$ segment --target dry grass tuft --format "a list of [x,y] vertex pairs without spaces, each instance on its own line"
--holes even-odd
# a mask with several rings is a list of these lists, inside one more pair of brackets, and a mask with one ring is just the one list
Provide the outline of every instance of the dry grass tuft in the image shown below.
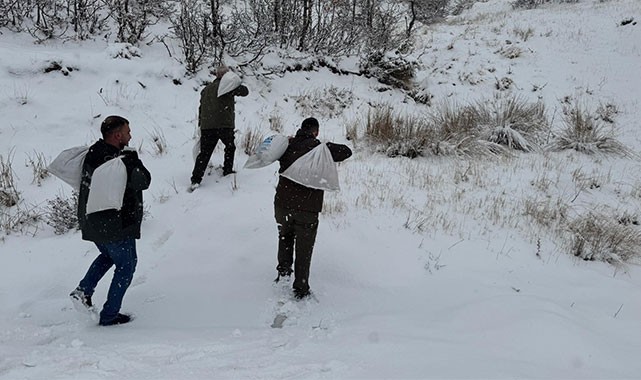
[[570,223],[568,227],[572,235],[570,243],[570,250],[576,256],[586,260],[591,260],[604,261],[613,264],[626,262],[630,260],[641,256],[641,231],[637,226],[628,224],[620,223],[616,220],[605,216],[592,213],[588,214],[578,218]]
[[567,150],[573,150],[587,154],[608,154],[624,156],[631,156],[630,151],[614,137],[612,133],[607,131],[605,126],[595,117],[592,116],[588,111],[577,104],[571,108],[565,110],[563,119],[564,125],[560,134],[556,136],[549,149],[556,151]]

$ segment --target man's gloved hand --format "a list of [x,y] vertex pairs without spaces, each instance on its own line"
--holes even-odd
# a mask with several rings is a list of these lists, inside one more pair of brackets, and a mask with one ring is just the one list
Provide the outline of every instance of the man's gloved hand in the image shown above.
[[129,159],[137,160],[138,158],[138,154],[136,150],[131,148],[127,148],[127,147],[121,151],[121,155]]

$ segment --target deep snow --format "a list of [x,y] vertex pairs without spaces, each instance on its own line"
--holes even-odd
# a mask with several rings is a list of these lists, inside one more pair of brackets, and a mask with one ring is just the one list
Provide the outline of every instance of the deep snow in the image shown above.
[[[277,306],[285,291],[271,284],[276,274],[276,230],[272,205],[277,165],[257,170],[240,170],[247,157],[238,143],[235,177],[206,176],[200,189],[188,194],[200,82],[208,73],[186,80],[181,67],[160,44],[141,47],[142,58],[112,59],[122,46],[101,41],[33,44],[30,37],[3,32],[0,36],[0,155],[12,158],[23,207],[42,206],[58,194],[70,195],[70,187],[55,178],[47,178],[40,187],[32,183],[31,167],[22,164],[40,153],[50,161],[66,147],[92,143],[99,135],[99,124],[108,114],[119,114],[131,120],[133,141],[154,180],[145,195],[148,213],[138,245],[139,261],[134,281],[125,298],[123,310],[137,316],[131,324],[103,329],[73,309],[68,297],[98,251],[75,232],[59,236],[43,223],[37,232],[6,235],[0,245],[0,379],[385,378],[638,378],[641,373],[641,271],[637,263],[620,266],[578,260],[567,253],[564,246],[521,214],[524,201],[550,202],[573,200],[571,212],[577,214],[606,205],[635,214],[640,213],[640,164],[637,158],[589,157],[573,152],[521,154],[511,159],[467,160],[445,158],[391,159],[372,154],[360,141],[345,141],[345,125],[364,118],[370,104],[389,103],[402,112],[431,112],[397,91],[376,91],[383,86],[370,78],[333,75],[328,70],[288,73],[282,77],[244,76],[251,95],[237,100],[237,142],[251,129],[269,133],[269,117],[281,118],[285,134],[292,134],[305,116],[321,119],[321,139],[350,144],[356,154],[339,167],[342,191],[327,194],[313,259],[310,283],[318,300]],[[416,49],[423,65],[416,78],[438,102],[449,100],[462,104],[492,97],[497,79],[510,76],[514,84],[508,92],[544,101],[559,123],[560,101],[567,96],[593,107],[609,102],[617,105],[616,128],[620,141],[638,153],[641,88],[641,25],[619,25],[622,19],[641,16],[638,0],[584,0],[577,4],[547,5],[534,10],[512,11],[507,1],[492,0],[427,31]],[[351,91],[353,99],[342,114],[328,119],[328,110],[300,110],[294,97],[326,92],[333,87]],[[602,187],[583,192],[572,179],[580,174],[598,181]],[[52,59],[75,69],[68,75],[41,72]],[[151,137],[160,133],[167,139],[166,154],[156,154]],[[279,308],[290,313],[281,330],[270,327]],[[95,304],[103,304],[110,273],[96,289]],[[500,53],[512,45],[521,48],[520,56],[510,60]],[[211,163],[222,162],[222,148],[217,148]],[[515,30],[534,30],[525,42]],[[280,64],[273,56],[265,58],[265,66]],[[338,63],[349,69],[353,58]]]

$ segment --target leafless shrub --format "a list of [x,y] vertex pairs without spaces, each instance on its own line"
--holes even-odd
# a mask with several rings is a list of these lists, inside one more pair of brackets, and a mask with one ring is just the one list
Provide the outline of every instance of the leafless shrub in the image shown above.
[[218,63],[222,52],[219,45],[219,35],[220,31],[215,29],[218,25],[218,16],[219,9],[214,0],[210,3],[199,0],[179,0],[179,10],[173,13],[171,19],[172,27],[175,34],[179,39],[186,69],[188,73],[196,73],[203,64],[208,60],[212,58]]
[[25,208],[19,205],[17,207],[11,208],[6,208],[0,207],[0,231],[6,235],[13,233],[27,234],[35,236],[39,229],[42,218],[42,212],[36,206],[32,206]]
[[20,195],[15,186],[14,172],[12,166],[12,155],[10,153],[6,160],[1,154],[0,157],[0,205],[6,207],[12,207],[16,205],[20,199]]
[[638,215],[633,213],[626,212],[624,211],[623,213],[616,218],[617,222],[618,223],[627,226],[631,225],[638,226],[640,225],[640,223]]
[[513,8],[532,9],[536,8],[540,5],[547,3],[578,3],[580,0],[515,0],[512,4]]
[[453,5],[451,7],[450,13],[455,16],[459,15],[464,11],[471,8],[477,0],[455,0]]
[[537,7],[542,4],[550,0],[516,0],[512,3],[512,7],[516,9],[520,8],[527,9],[532,9]]
[[501,78],[496,78],[495,87],[496,89],[500,91],[504,91],[510,89],[513,84],[514,83],[512,79],[508,77],[503,77]]
[[77,230],[79,227],[77,216],[78,198],[78,194],[74,191],[71,197],[65,197],[58,194],[55,199],[48,200],[45,215],[44,213],[45,223],[54,228],[54,233],[57,235],[61,235],[71,230]]
[[165,18],[173,12],[173,4],[163,1],[133,0],[104,0],[110,15],[116,24],[117,30],[117,41],[136,45],[145,39],[147,35],[149,27],[156,24],[160,19]]
[[523,49],[517,46],[507,46],[509,47],[505,47],[500,50],[500,54],[504,57],[510,59],[515,59],[519,57],[523,54]]
[[397,52],[391,53],[387,53],[380,51],[376,51],[364,57],[360,64],[362,73],[370,77],[376,78],[380,82],[390,86],[407,90],[411,90],[411,85],[410,80],[414,77],[415,71],[419,64],[417,61],[407,58]]
[[560,133],[554,140],[550,146],[550,149],[558,151],[563,150],[575,150],[587,154],[609,154],[626,156],[630,155],[629,150],[621,143],[612,136],[601,123],[586,110],[575,103],[575,107],[565,109],[563,118],[564,126]]
[[570,243],[570,250],[576,256],[586,260],[592,260],[603,261],[614,264],[619,263],[623,263],[631,259],[641,257],[641,231],[637,226],[623,224],[612,218],[591,212],[576,219],[569,223],[568,228],[572,235]]
[[48,165],[42,153],[38,153],[36,152],[34,157],[29,156],[25,166],[32,168],[33,178],[32,183],[38,184],[36,186],[41,186],[43,180],[47,178],[50,174],[46,169]]
[[522,28],[518,27],[513,29],[513,33],[523,41],[525,42],[531,37],[534,35],[534,29],[530,27],[526,28]]
[[302,115],[318,114],[322,114],[330,118],[334,118],[342,114],[346,108],[353,103],[353,94],[351,90],[345,89],[340,89],[334,86],[330,86],[322,89],[316,89],[294,97],[296,103],[296,107]]
[[603,121],[609,123],[614,123],[614,118],[619,112],[618,108],[615,104],[609,103],[600,103],[595,112],[598,118]]
[[241,145],[245,154],[250,155],[254,154],[261,143],[265,139],[259,128],[255,128],[249,130],[243,135]]
[[422,89],[414,88],[408,92],[408,95],[416,102],[420,104],[424,104],[430,106],[432,105],[432,100],[434,97],[434,95],[430,93],[427,89]]

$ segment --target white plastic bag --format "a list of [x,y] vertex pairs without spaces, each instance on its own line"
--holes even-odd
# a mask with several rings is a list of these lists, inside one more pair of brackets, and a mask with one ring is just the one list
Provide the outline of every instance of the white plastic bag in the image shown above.
[[326,144],[322,143],[298,159],[289,167],[284,171],[281,175],[295,182],[311,188],[330,191],[336,191],[340,189],[337,168],[330,151]]
[[252,169],[261,168],[270,165],[281,157],[286,150],[289,144],[289,138],[286,136],[277,134],[268,137],[260,144],[255,153],[251,155],[245,163],[244,168]]
[[200,152],[201,146],[201,135],[200,128],[197,128],[196,135],[196,139],[194,145],[192,149],[192,153],[194,161],[195,163]]
[[226,72],[220,80],[217,96],[219,97],[239,87],[241,83],[241,79],[238,75],[231,71]]
[[47,171],[73,187],[78,192],[81,183],[82,169],[85,157],[89,149],[89,146],[79,146],[64,150],[55,158],[47,168]]
[[117,157],[106,162],[95,169],[92,178],[86,208],[86,215],[103,210],[113,209],[120,210],[122,207],[127,179],[127,173],[125,165],[122,161],[121,157]]

